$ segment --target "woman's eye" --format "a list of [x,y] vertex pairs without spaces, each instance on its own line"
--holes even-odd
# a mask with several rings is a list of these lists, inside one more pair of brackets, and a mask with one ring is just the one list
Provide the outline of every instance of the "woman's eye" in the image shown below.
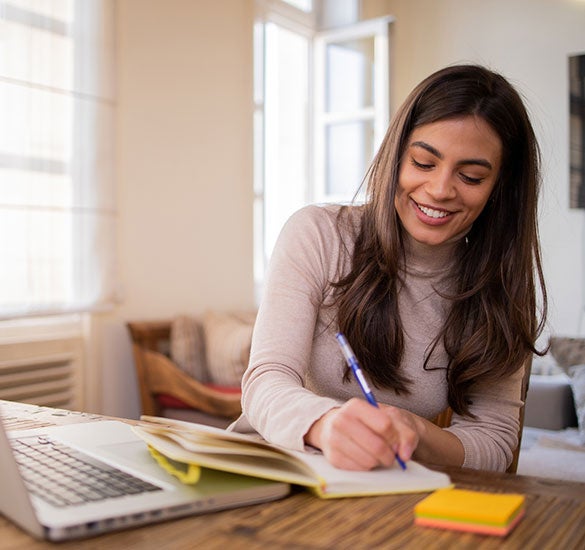
[[427,164],[419,162],[414,158],[412,156],[411,160],[412,164],[417,168],[424,170],[428,170],[432,169],[434,165],[432,164]]
[[475,185],[480,184],[483,180],[485,178],[479,177],[474,177],[461,173],[460,175],[463,181],[469,184]]

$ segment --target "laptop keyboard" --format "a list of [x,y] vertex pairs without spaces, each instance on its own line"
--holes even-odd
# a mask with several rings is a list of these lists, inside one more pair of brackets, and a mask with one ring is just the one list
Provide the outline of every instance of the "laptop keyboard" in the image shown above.
[[40,498],[55,506],[63,507],[112,498],[160,490],[159,487],[110,466],[72,448],[43,437],[29,437],[11,441],[16,461],[28,490]]

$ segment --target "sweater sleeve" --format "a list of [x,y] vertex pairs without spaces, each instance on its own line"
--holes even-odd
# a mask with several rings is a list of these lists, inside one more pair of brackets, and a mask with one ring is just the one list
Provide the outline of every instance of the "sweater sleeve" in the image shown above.
[[252,428],[269,441],[290,448],[300,450],[304,448],[304,436],[312,424],[329,410],[342,404],[334,399],[317,395],[305,388],[306,373],[309,366],[319,313],[339,252],[339,247],[332,246],[332,242],[337,242],[332,212],[323,207],[309,206],[295,213],[285,225],[277,241],[268,269],[263,296],[253,334],[250,362],[242,381],[242,401],[243,415],[232,428],[238,430]]
[[454,414],[450,428],[445,428],[458,437],[462,443],[465,451],[465,456],[463,467],[484,470],[505,471],[512,461],[513,455],[513,450],[517,447],[520,423],[520,410],[523,403],[521,399],[522,383],[525,368],[520,368],[517,372],[507,378],[496,383],[484,384],[479,384],[471,396],[472,405],[470,409],[476,418],[462,417]]

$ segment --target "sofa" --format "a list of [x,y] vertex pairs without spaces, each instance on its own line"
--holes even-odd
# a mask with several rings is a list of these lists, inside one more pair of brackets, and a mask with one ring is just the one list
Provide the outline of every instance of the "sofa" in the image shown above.
[[550,338],[549,352],[543,357],[534,356],[526,402],[523,435],[518,468],[518,473],[552,478],[585,481],[585,338],[555,336]]

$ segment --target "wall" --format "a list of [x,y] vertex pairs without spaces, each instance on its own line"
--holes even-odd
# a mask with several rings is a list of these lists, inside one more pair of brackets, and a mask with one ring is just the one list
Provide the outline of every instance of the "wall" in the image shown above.
[[124,301],[119,313],[125,317],[173,315],[178,311],[199,310],[210,304],[223,307],[252,305],[253,295],[252,258],[252,52],[252,3],[240,0],[164,0],[118,0],[118,115],[119,253]]
[[[180,312],[199,312],[208,307],[250,307],[253,303],[252,248],[252,40],[253,0],[117,0],[118,102],[117,168],[119,195],[119,253],[123,303],[113,312],[92,318],[92,337],[89,409],[135,417],[138,406],[130,347],[124,324],[126,320],[172,316]],[[542,145],[544,176],[541,228],[545,268],[551,302],[550,331],[570,334],[580,331],[583,302],[584,212],[568,210],[567,54],[585,51],[585,2],[575,0],[370,0],[362,4],[364,17],[393,14],[392,105],[397,106],[416,83],[435,69],[454,62],[475,61],[487,64],[510,78],[525,95]]]
[[93,366],[88,381],[87,408],[118,415],[137,416],[138,405],[131,352],[125,325],[126,320],[171,317],[178,313],[200,312],[207,308],[253,307],[252,116],[253,0],[117,0],[117,172],[119,225],[117,230],[121,304],[114,312],[94,316],[89,329],[92,336],[88,355]]

